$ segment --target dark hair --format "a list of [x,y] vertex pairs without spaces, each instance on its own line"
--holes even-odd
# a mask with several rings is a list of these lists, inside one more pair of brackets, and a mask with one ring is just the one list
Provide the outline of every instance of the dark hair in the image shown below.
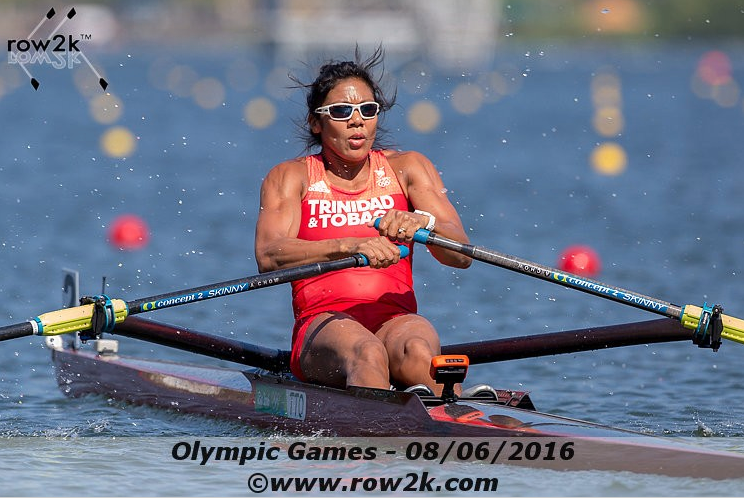
[[[314,110],[322,105],[329,92],[333,89],[338,82],[347,78],[357,78],[365,82],[371,89],[375,100],[380,106],[380,118],[384,117],[382,113],[392,108],[395,104],[397,92],[393,91],[391,98],[387,98],[383,92],[381,82],[384,71],[384,66],[379,78],[375,79],[372,71],[379,65],[383,65],[384,51],[381,45],[377,47],[370,57],[362,61],[358,44],[355,49],[355,61],[345,61],[331,60],[322,65],[315,80],[311,84],[304,83],[290,73],[290,79],[296,83],[296,88],[300,88],[306,91],[307,113],[304,120],[297,122],[301,130],[301,135],[305,143],[306,152],[317,146],[321,146],[320,134],[313,134],[309,125],[309,118],[314,115]],[[388,132],[378,123],[377,128],[378,132],[373,147],[380,147],[381,142],[380,138]]]

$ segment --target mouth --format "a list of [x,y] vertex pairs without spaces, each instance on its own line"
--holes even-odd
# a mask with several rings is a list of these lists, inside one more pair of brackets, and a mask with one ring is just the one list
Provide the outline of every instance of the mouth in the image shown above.
[[362,147],[365,143],[367,139],[365,138],[367,137],[362,134],[354,134],[349,137],[349,142],[351,146],[357,148]]

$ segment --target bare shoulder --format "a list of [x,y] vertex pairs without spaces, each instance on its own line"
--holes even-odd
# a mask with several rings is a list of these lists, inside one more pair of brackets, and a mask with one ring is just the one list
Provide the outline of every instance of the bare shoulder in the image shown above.
[[390,151],[386,150],[384,152],[391,167],[394,171],[402,185],[410,186],[414,183],[431,182],[438,174],[432,162],[424,155],[416,151]]
[[299,189],[304,194],[307,184],[308,178],[305,158],[300,157],[282,162],[273,167],[266,176],[263,182],[264,188],[275,190],[281,189],[282,191]]
[[398,167],[406,169],[411,168],[422,167],[422,166],[426,167],[431,165],[431,161],[424,155],[416,151],[407,151],[385,150],[383,152],[387,158],[391,166]]
[[305,158],[301,157],[281,162],[273,167],[269,172],[267,176],[289,176],[296,177],[307,176]]

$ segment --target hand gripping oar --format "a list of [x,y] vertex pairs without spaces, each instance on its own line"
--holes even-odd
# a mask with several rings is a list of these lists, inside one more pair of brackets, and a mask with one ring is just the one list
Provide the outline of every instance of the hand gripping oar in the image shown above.
[[723,314],[720,305],[711,306],[706,303],[703,307],[691,305],[679,306],[671,303],[555,269],[481,247],[461,243],[441,236],[424,229],[418,229],[413,238],[415,242],[442,247],[465,255],[477,260],[547,281],[671,318],[679,320],[684,327],[694,330],[693,342],[701,347],[709,347],[717,351],[721,338],[744,344],[744,320]]
[[[0,341],[34,335],[49,336],[75,332],[92,331],[80,337],[84,340],[96,338],[103,332],[111,332],[116,324],[120,323],[128,316],[234,294],[308,278],[329,272],[350,268],[368,266],[368,260],[361,253],[341,259],[310,264],[268,272],[252,276],[144,298],[128,302],[118,299],[111,299],[105,295],[82,298],[80,306],[73,307],[45,313],[23,323],[0,327]],[[408,246],[399,246],[401,257],[407,257],[409,252]]]

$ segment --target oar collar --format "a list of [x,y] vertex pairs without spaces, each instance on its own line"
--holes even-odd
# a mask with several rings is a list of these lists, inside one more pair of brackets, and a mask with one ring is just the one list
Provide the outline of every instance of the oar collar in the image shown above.
[[703,306],[697,327],[693,335],[693,343],[697,345],[701,348],[710,348],[717,352],[721,344],[721,337],[724,327],[722,319],[723,307],[717,304],[711,307],[707,302]]
[[107,295],[103,294],[95,296],[85,296],[80,299],[80,305],[93,304],[93,311],[91,319],[91,329],[79,332],[80,341],[94,340],[99,339],[103,333],[109,333],[113,332],[116,321],[116,313],[113,302]]

